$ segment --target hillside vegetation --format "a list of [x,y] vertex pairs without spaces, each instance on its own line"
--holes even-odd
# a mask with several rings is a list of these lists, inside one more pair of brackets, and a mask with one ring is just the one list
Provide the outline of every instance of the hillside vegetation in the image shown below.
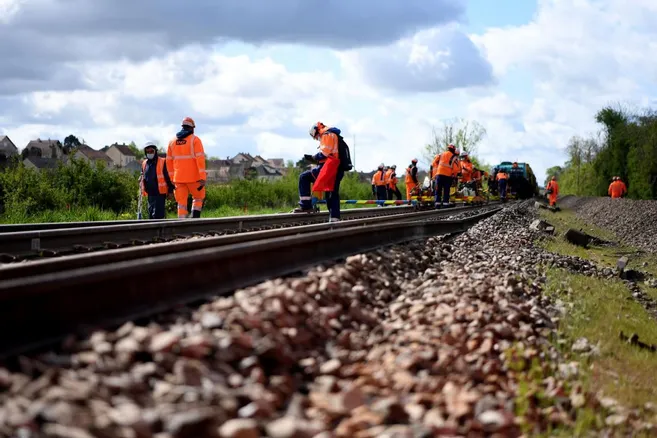
[[548,176],[557,175],[562,193],[584,196],[606,196],[612,176],[619,176],[626,182],[628,189],[628,197],[636,199],[657,199],[657,110],[631,111],[619,105],[615,107],[608,106],[602,109],[596,114],[595,119],[601,126],[599,134],[586,138],[572,137],[567,147],[568,161],[562,166],[556,166],[547,170]]
[[[104,220],[136,218],[138,199],[138,172],[132,173],[107,169],[102,164],[90,165],[86,161],[72,160],[69,166],[61,165],[56,169],[37,171],[27,168],[20,162],[0,171],[0,222],[9,223]],[[281,180],[270,182],[251,180],[238,180],[225,185],[208,185],[204,212],[206,217],[240,214],[246,210],[250,213],[284,211],[294,208],[298,202],[298,177],[301,170],[294,168]],[[342,199],[371,199],[371,185],[359,181],[356,173],[350,172],[343,179],[340,192]],[[169,200],[167,206],[169,217],[175,217],[175,201]],[[144,200],[143,212],[145,218],[146,208]],[[405,191],[402,183],[400,190]]]

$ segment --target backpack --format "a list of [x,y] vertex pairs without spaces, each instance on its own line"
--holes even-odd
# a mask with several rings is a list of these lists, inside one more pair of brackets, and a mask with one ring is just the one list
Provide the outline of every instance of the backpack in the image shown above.
[[341,135],[337,134],[338,140],[338,155],[340,162],[340,170],[347,172],[352,170],[353,166],[350,155],[350,151],[348,146]]

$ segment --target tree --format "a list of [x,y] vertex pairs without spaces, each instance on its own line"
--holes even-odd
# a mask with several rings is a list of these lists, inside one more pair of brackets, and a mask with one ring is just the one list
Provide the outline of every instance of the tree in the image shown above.
[[82,144],[78,138],[75,135],[71,134],[64,139],[63,149],[64,153],[69,154],[73,149],[77,148]]
[[444,151],[449,144],[454,144],[457,150],[469,153],[472,157],[476,154],[479,144],[486,134],[485,128],[476,121],[470,121],[459,118],[444,120],[441,127],[437,130],[433,127],[432,132],[432,141],[425,146],[424,156],[425,160],[431,163],[436,155]]
[[[143,149],[138,148],[134,141],[131,141],[128,146],[130,149],[135,155],[137,160],[142,160],[145,156]],[[159,149],[159,142],[155,141],[155,143],[158,147],[158,151]]]
[[565,170],[560,166],[555,166],[548,168],[546,171],[546,178],[544,182],[544,186],[548,186],[547,185],[550,180],[552,176],[555,176],[558,181],[560,175]]

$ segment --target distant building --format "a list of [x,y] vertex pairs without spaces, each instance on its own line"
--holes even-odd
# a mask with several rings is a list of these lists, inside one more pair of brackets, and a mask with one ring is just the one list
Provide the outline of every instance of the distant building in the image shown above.
[[37,139],[29,142],[26,147],[26,156],[39,156],[43,158],[55,158],[60,159],[65,156],[63,145],[59,140],[45,140]]
[[8,136],[4,135],[0,137],[0,168],[5,167],[10,160],[14,157],[16,157],[20,154],[18,149]]
[[22,161],[26,168],[30,168],[39,171],[46,169],[56,169],[60,163],[66,163],[67,159],[65,158],[61,159],[53,158],[47,158],[35,156],[28,156]]
[[136,154],[132,151],[128,145],[122,144],[120,145],[115,143],[110,146],[105,152],[105,153],[112,161],[115,166],[120,167],[125,167],[130,163],[136,161]]
[[74,158],[79,159],[86,161],[90,163],[102,162],[109,166],[113,165],[112,159],[104,152],[92,149],[89,145],[81,145],[77,147],[73,155]]

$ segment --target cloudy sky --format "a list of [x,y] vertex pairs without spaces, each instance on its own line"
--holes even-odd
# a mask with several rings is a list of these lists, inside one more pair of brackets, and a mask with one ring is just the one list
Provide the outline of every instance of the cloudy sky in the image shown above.
[[209,155],[225,157],[243,151],[294,160],[316,148],[306,132],[316,120],[341,128],[353,151],[358,169],[369,170],[380,162],[405,166],[431,138],[431,128],[445,118],[462,117],[480,122],[489,131],[478,154],[490,164],[509,159],[529,162],[541,179],[547,167],[564,162],[563,149],[570,135],[597,131],[592,117],[603,104],[620,100],[638,105],[654,104],[657,73],[657,1],[649,0],[197,0],[189,3],[167,0],[0,0],[0,134],[7,134],[21,148],[34,137],[62,139],[71,132],[96,149],[117,141],[142,143],[153,138],[166,145],[186,115],[194,118]]

